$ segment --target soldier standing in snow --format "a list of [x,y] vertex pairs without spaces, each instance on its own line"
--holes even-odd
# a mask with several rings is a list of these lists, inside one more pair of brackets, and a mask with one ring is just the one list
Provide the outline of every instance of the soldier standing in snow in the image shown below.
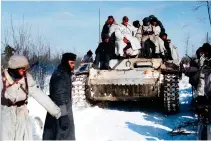
[[91,50],[89,50],[86,55],[82,58],[81,62],[84,63],[93,63],[93,57],[92,56],[93,54]]
[[2,73],[2,81],[1,86],[2,90],[1,97],[1,132],[2,140],[33,140],[32,127],[28,114],[27,104],[28,94],[30,95],[37,101],[53,116],[58,119],[61,115],[61,111],[59,107],[54,104],[49,97],[42,92],[36,84],[34,80],[31,75],[26,71],[29,66],[28,60],[23,56],[18,55],[14,55],[9,58],[8,64],[8,69],[5,69]]
[[206,59],[207,58],[211,58],[211,53],[210,48],[211,50],[211,45],[207,43],[204,43],[202,47],[198,48],[196,52],[197,59],[196,63],[193,63],[193,59],[189,66],[184,66],[183,70],[188,77],[189,77],[189,81],[192,86],[194,87],[195,91],[194,99],[192,101],[192,106],[197,110],[195,111],[200,112],[199,109],[201,106],[207,104],[207,96],[208,96],[210,100],[210,94],[211,92],[210,87],[210,83],[211,77],[210,73],[205,73],[203,67],[204,69],[205,64],[207,64]]
[[74,64],[76,57],[76,55],[71,53],[64,53],[62,57],[61,63],[55,71],[52,76],[50,82],[50,98],[60,107],[63,114],[61,116],[58,120],[53,117],[48,113],[47,114],[45,123],[43,136],[43,140],[75,140],[75,130],[73,117],[72,108],[72,98],[71,93],[72,89],[71,88],[72,82],[71,80],[72,70],[74,70]]

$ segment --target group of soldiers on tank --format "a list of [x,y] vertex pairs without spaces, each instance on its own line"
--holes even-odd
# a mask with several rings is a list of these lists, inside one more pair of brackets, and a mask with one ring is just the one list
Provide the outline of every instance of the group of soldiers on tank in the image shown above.
[[[148,16],[150,17],[145,17],[141,22],[137,20],[130,24],[128,16],[123,16],[121,25],[116,23],[114,16],[108,16],[108,18],[104,25],[102,30],[101,35],[102,42],[98,46],[95,52],[96,56],[94,61],[88,58],[92,58],[93,53],[89,50],[82,60],[82,61],[87,63],[89,62],[93,62],[93,67],[103,69],[109,69],[109,61],[112,59],[137,58],[161,58],[166,61],[167,60],[173,60],[177,65],[179,62],[179,56],[177,52],[176,48],[167,37],[168,36],[163,25],[160,20],[156,19],[158,18],[153,15]],[[100,63],[100,68],[99,66]]]

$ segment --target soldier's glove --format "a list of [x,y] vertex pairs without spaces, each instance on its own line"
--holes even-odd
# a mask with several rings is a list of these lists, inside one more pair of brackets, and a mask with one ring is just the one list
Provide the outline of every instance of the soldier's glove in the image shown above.
[[70,121],[69,120],[68,115],[64,115],[66,116],[61,116],[59,119],[59,125],[61,129],[65,131],[66,130],[68,129]]

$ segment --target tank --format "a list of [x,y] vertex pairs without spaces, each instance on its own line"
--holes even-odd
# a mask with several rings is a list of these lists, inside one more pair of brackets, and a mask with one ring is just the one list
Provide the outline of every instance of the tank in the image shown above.
[[162,106],[165,113],[177,113],[179,110],[179,77],[180,75],[179,66],[175,65],[174,63],[168,62],[163,63],[162,59],[156,58],[147,59],[145,58],[132,58],[119,60],[114,59],[110,61],[109,65],[111,69],[107,70],[94,69],[91,64],[83,64],[76,70],[75,74],[75,78],[73,82],[72,94],[74,99],[81,99],[76,101],[80,101],[89,105],[95,105],[92,103],[99,102],[104,102],[127,101],[138,101],[144,98],[149,98],[156,99],[161,102],[162,102]]

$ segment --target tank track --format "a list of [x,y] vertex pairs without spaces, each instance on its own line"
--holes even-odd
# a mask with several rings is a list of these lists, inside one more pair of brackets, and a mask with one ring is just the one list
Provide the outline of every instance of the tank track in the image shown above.
[[87,82],[88,74],[84,73],[85,74],[80,74],[75,76],[75,80],[72,83],[72,100],[73,106],[74,108],[78,108],[78,109],[90,107],[95,106],[97,106],[101,108],[105,108],[108,107],[108,102],[102,101],[104,102],[98,101],[94,101],[91,99],[90,99],[88,95],[90,94],[89,91],[89,87],[88,89]]
[[178,74],[170,73],[166,73],[164,74],[163,91],[163,98],[162,96],[163,100],[164,108],[164,112],[169,114],[172,113],[178,113],[179,111],[179,76]]
[[86,93],[85,95],[86,89],[86,84],[88,76],[87,74],[80,74],[82,75],[77,75],[76,74],[75,79],[72,83],[72,99],[73,107],[76,108],[85,108],[90,107],[90,104],[87,102],[86,97]]

